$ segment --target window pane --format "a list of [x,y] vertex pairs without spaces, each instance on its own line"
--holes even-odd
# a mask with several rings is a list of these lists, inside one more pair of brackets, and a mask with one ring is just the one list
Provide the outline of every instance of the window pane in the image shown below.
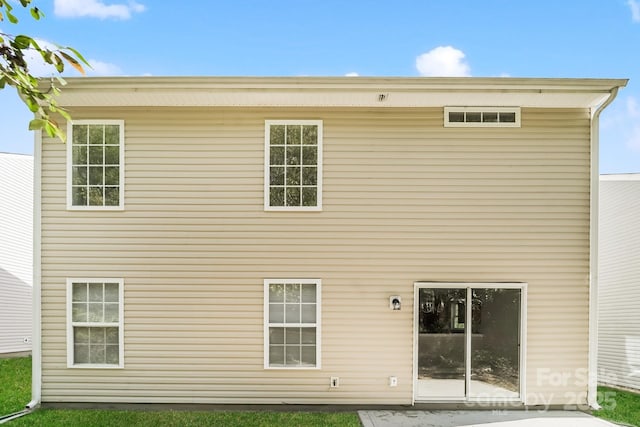
[[269,304],[269,322],[272,323],[284,323],[284,304]]
[[284,206],[285,204],[285,191],[284,187],[275,187],[270,189],[270,206]]
[[290,146],[286,147],[286,161],[287,165],[300,165],[301,163],[301,147],[299,146]]
[[72,205],[75,206],[86,206],[87,204],[87,191],[86,187],[73,187],[72,190]]
[[89,170],[89,184],[92,185],[102,185],[103,183],[103,177],[104,169],[101,165],[97,167],[90,167]]
[[105,283],[104,286],[105,293],[104,296],[104,301],[107,302],[118,302],[119,300],[119,284],[117,283]]
[[269,346],[269,361],[271,366],[284,366],[284,346]]
[[105,148],[104,146],[105,160],[104,164],[116,165],[120,164],[119,163],[119,157],[120,155],[119,146],[106,146]]
[[118,322],[119,318],[119,304],[117,303],[105,303],[104,306],[104,317],[105,315],[104,321],[107,322]]
[[303,168],[302,173],[302,184],[305,185],[317,185],[317,168],[315,167],[308,167],[308,166]]
[[284,172],[285,168],[283,167],[271,167],[270,170],[270,185],[284,185],[285,183],[285,174]]
[[301,301],[304,303],[316,302],[316,285],[314,284],[303,284],[302,286],[302,290],[301,294],[302,298]]
[[105,201],[105,206],[119,206],[120,202],[120,191],[119,187],[107,187],[104,189]]
[[270,284],[269,287],[269,302],[284,302],[284,284]]
[[74,338],[74,343],[77,344],[88,344],[89,342],[89,328],[83,327],[75,327],[73,328]]
[[85,303],[73,303],[72,306],[72,321],[75,322],[86,322],[87,320],[88,313],[87,312],[87,304]]
[[290,366],[298,366],[300,363],[300,346],[297,345],[293,346],[286,345],[285,348],[285,365]]
[[301,197],[301,192],[299,187],[295,187],[293,188],[287,188],[286,191],[286,205],[289,206],[299,206],[301,205],[300,201]]
[[96,302],[100,301],[100,302],[104,300],[103,293],[103,284],[101,283],[90,283],[89,286],[89,301],[92,302]]
[[285,322],[288,323],[300,323],[300,305],[298,304],[286,304],[286,308],[285,311],[286,313],[285,318]]
[[90,344],[94,345],[97,344],[105,344],[106,342],[105,332],[104,328],[90,328]]
[[315,147],[303,147],[303,164],[308,165],[316,165],[317,163],[317,147],[313,146]]
[[515,123],[516,121],[516,114],[513,112],[503,112],[499,113],[499,121],[503,123]]
[[74,345],[74,363],[76,364],[89,363],[89,346],[87,345]]
[[270,164],[273,165],[284,165],[285,163],[285,148],[281,146],[272,146],[270,149]]
[[116,166],[117,167],[105,167],[104,170],[104,184],[107,185],[117,186],[119,183],[119,173],[120,169]]
[[286,170],[286,185],[289,186],[295,186],[300,185],[300,176],[301,168],[299,167],[287,167]]
[[481,122],[481,113],[479,112],[467,112],[466,115],[466,122]]
[[270,130],[270,145],[284,145],[285,141],[285,125],[271,125]]
[[82,165],[87,164],[88,159],[87,158],[87,147],[85,146],[73,146],[72,151],[73,152],[72,159],[72,163],[76,165]]
[[498,113],[494,112],[486,112],[484,113],[483,114],[483,122],[493,123],[498,122]]
[[74,145],[79,144],[87,144],[88,140],[88,126],[86,125],[73,125],[72,131],[73,135],[73,143]]
[[72,286],[72,301],[87,301],[87,284],[85,283],[73,283]]
[[119,336],[118,332],[119,328],[115,327],[107,327],[106,329],[105,327],[106,333],[106,343],[109,344],[118,344],[119,342]]
[[312,187],[311,188],[307,187],[306,187],[302,189],[302,206],[317,206],[317,189]]
[[93,164],[102,165],[103,163],[103,158],[104,148],[101,146],[89,146],[89,164]]
[[90,207],[91,206],[100,206],[104,205],[103,200],[103,191],[104,191],[102,187],[89,187],[88,199]]
[[301,340],[300,336],[301,332],[300,328],[285,328],[285,341],[287,345],[294,344],[300,344]]
[[302,323],[315,323],[316,321],[316,305],[314,304],[303,304],[302,307]]
[[105,144],[119,144],[119,125],[105,125]]
[[102,145],[104,141],[104,125],[89,125],[89,144],[98,145]]
[[103,304],[101,303],[89,303],[88,306],[88,321],[91,322],[103,322],[104,317],[103,308]]
[[269,329],[269,343],[272,344],[284,344],[284,328],[276,328],[272,327],[270,328]]
[[307,125],[303,126],[303,144],[308,145],[317,145],[317,130],[318,126],[316,125]]
[[106,359],[105,346],[103,345],[89,345],[89,359],[90,363],[95,364],[102,364],[106,363]]
[[299,284],[288,284],[287,283],[285,297],[286,295],[285,301],[289,303],[294,302],[300,302],[301,300],[301,285]]
[[458,123],[464,122],[464,112],[449,112],[449,122]]
[[287,145],[300,145],[301,143],[301,126],[297,125],[290,125],[288,126],[287,127],[287,142],[286,140]]
[[72,184],[75,185],[87,185],[88,181],[88,178],[87,167],[79,166],[74,166],[72,169],[73,176],[72,179]]
[[106,348],[106,363],[109,364],[115,364],[115,365],[119,364],[119,346],[117,345],[107,345]]
[[314,346],[304,346],[301,350],[301,364],[307,366],[316,366],[316,347]]
[[316,344],[316,328],[301,328],[301,340],[302,344]]

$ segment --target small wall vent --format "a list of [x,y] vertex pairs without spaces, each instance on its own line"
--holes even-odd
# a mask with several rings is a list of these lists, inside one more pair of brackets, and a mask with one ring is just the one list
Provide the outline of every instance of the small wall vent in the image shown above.
[[444,127],[521,127],[520,114],[520,107],[444,107]]

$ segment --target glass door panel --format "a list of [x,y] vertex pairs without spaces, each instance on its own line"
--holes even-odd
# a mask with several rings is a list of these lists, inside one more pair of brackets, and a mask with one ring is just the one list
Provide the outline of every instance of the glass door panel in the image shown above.
[[520,325],[521,289],[504,289],[482,288],[471,290],[472,300],[471,374],[470,379],[469,396],[476,398],[517,398],[520,394]]
[[418,335],[418,383],[417,398],[422,399],[449,399],[464,398],[466,394],[465,380],[466,376],[466,340],[465,335],[466,313],[466,288],[419,288]]

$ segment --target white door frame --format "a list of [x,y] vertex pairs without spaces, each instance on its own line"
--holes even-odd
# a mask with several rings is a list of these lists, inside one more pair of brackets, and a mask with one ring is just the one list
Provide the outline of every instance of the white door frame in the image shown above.
[[[460,399],[443,399],[417,400],[418,380],[419,302],[419,289],[424,288],[446,289],[451,288],[461,288],[466,290],[467,302],[472,289],[521,289],[520,310],[520,352],[519,381],[520,385],[519,396],[515,401],[525,403],[526,391],[526,342],[527,320],[527,290],[528,284],[524,282],[510,282],[506,283],[494,282],[439,282],[417,281],[414,285],[413,340],[413,381],[412,404],[426,402],[513,402],[515,399],[503,398],[475,398],[466,396]],[[470,347],[471,343],[471,333],[469,328],[465,328],[465,390],[469,390],[470,381],[471,357]],[[466,319],[472,319],[472,304],[466,304]]]

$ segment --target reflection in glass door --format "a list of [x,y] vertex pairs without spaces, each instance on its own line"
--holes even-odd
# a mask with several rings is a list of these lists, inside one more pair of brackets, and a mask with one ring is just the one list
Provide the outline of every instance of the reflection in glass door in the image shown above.
[[465,337],[466,289],[443,289],[421,288],[419,292],[418,359],[418,395],[422,398],[465,398],[465,379],[466,375],[465,362]]
[[416,341],[416,400],[492,400],[499,399],[516,400],[520,398],[521,348],[521,333],[524,284],[498,284],[494,285],[472,284],[438,284],[418,283],[416,289]]

